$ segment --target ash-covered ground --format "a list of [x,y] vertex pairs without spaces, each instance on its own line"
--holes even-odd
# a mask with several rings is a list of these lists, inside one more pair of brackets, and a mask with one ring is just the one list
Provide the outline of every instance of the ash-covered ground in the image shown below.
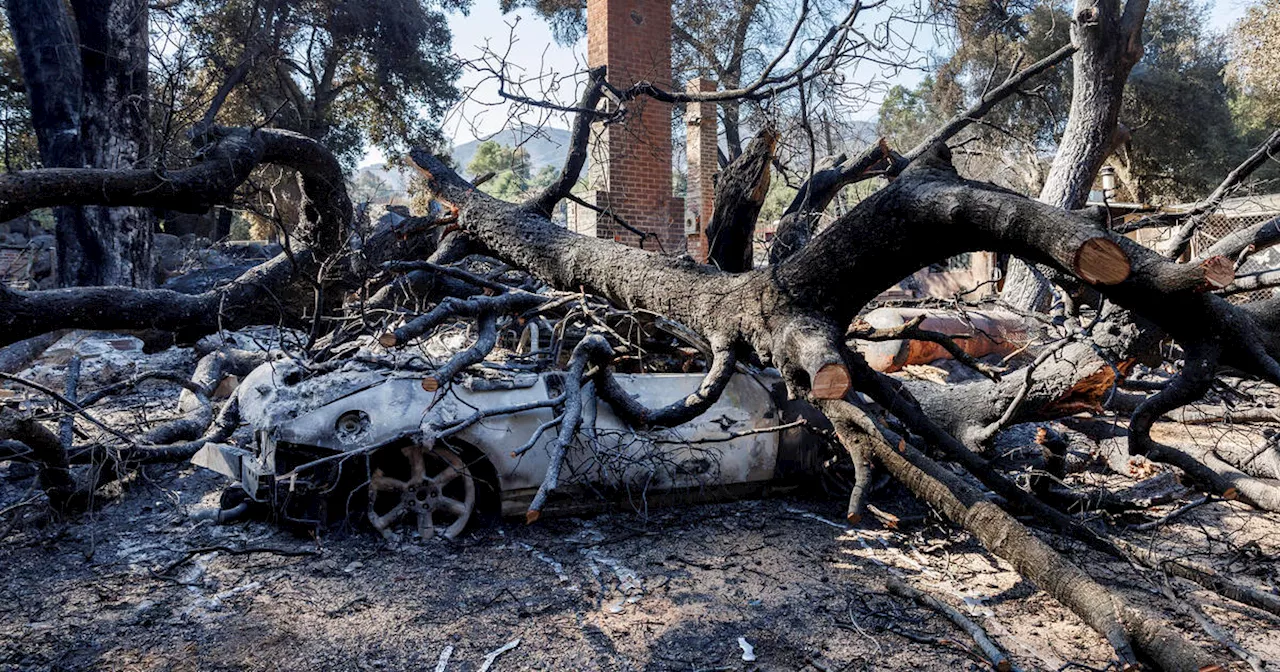
[[[1104,668],[1109,651],[1097,634],[965,535],[932,519],[896,532],[872,523],[858,529],[839,523],[843,503],[790,497],[580,518],[551,518],[529,527],[510,520],[471,531],[457,542],[409,540],[392,547],[367,530],[305,540],[260,521],[219,526],[187,517],[192,508],[216,504],[221,478],[188,466],[146,468],[119,496],[78,521],[11,529],[0,544],[0,670],[479,670],[487,654],[517,639],[520,643],[494,660],[491,670],[988,670],[963,650],[970,640],[939,615],[886,592],[885,581],[894,574],[960,608],[984,626],[1023,670]],[[1131,541],[1172,548],[1178,541],[1211,553],[1199,559],[1275,581],[1280,545],[1277,521],[1228,501],[1198,507],[1158,531],[1133,534]],[[1264,660],[1280,661],[1279,619],[1177,583],[1182,598],[1196,601],[1217,624]],[[1207,646],[1216,645],[1129,568],[1077,550],[1072,556],[1106,584],[1165,614]],[[927,514],[892,485],[879,493],[875,503],[903,515]],[[5,502],[23,485],[6,480]],[[745,661],[740,637],[753,649],[755,661]],[[452,649],[445,668],[437,667],[445,650]]]
[[[918,504],[898,485],[884,484],[870,503],[902,519],[898,530],[869,515],[858,527],[843,523],[844,501],[802,493],[721,504],[691,504],[634,514],[600,502],[601,513],[591,517],[545,517],[533,526],[509,519],[473,527],[455,542],[412,538],[391,545],[364,526],[304,538],[259,519],[219,525],[191,514],[217,505],[225,479],[189,465],[152,465],[106,491],[91,512],[68,521],[51,520],[43,511],[30,467],[0,461],[0,670],[449,670],[565,670],[990,670],[968,648],[972,641],[941,615],[887,591],[886,582],[895,577],[952,605],[980,624],[1023,670],[1104,669],[1111,653],[1101,637],[969,537]],[[1180,490],[1164,504],[1110,521],[1131,543],[1198,561],[1275,592],[1280,579],[1280,517],[1214,499],[1155,526],[1150,524],[1200,498],[1197,492]],[[1174,602],[1161,593],[1161,573],[1141,570],[1053,538],[1052,543],[1106,585],[1167,618],[1230,666],[1249,669],[1179,607],[1193,603],[1222,632],[1274,669],[1280,669],[1280,618],[1223,599],[1190,583],[1173,580]],[[173,415],[178,391],[158,384],[115,399],[96,412],[114,423],[148,424]],[[194,357],[178,348],[145,355],[132,342],[119,342],[104,360],[86,368],[86,380],[137,373],[139,366],[193,367]],[[1260,429],[1166,426],[1164,432],[1200,432],[1199,441],[1257,441]],[[1099,467],[1070,474],[1072,485],[1124,489],[1134,483]],[[24,375],[56,380],[58,351]],[[1034,426],[1007,432],[1002,451],[1029,443]]]

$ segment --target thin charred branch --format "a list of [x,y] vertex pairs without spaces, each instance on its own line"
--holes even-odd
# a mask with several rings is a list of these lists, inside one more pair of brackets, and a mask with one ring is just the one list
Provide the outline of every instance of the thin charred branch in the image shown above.
[[1054,67],[1076,53],[1078,47],[1074,44],[1068,43],[1049,55],[1015,74],[1011,73],[1001,84],[984,93],[974,105],[952,118],[912,149],[904,154],[902,158],[905,162],[910,162],[921,156],[936,144],[946,142],[968,126],[982,118],[1000,102],[1019,91],[1021,86],[1031,79]]
[[882,137],[878,142],[869,147],[860,155],[851,161],[843,154],[829,158],[829,164],[817,170],[802,185],[784,213],[775,232],[774,242],[769,251],[769,264],[777,264],[799,250],[811,240],[819,217],[844,187],[883,174],[892,167],[893,153]]
[[213,95],[203,116],[191,129],[190,137],[198,137],[214,126],[217,115],[233,90],[242,83],[257,61],[271,44],[270,36],[274,33],[278,35],[277,24],[284,19],[277,12],[281,0],[270,0],[263,9],[261,25],[253,33],[246,42],[243,52],[235,67],[230,70]]
[[385,347],[394,347],[403,345],[419,337],[447,321],[456,317],[478,317],[488,314],[492,315],[518,313],[534,308],[545,302],[546,298],[540,295],[516,291],[496,296],[479,296],[463,299],[449,297],[444,299],[430,311],[381,336],[378,341]]
[[1254,225],[1236,230],[1224,236],[1201,253],[1196,261],[1216,256],[1222,256],[1233,259],[1239,259],[1244,255],[1252,254],[1268,248],[1280,242],[1280,216]]
[[111,427],[87,411],[84,406],[45,386],[18,376],[0,372],[0,379],[7,380],[41,393],[64,407],[69,411],[77,413],[94,426],[128,445],[135,445],[134,439]]
[[971,437],[963,437],[971,445],[982,445],[994,438],[997,433],[1011,424],[1025,401],[1032,387],[1034,373],[1038,367],[1071,342],[1074,338],[1068,337],[1061,340],[1051,346],[1044,349],[1031,364],[1023,369],[1023,381],[1021,387],[1008,404],[1000,417],[982,429],[973,433]]
[[840,190],[846,186],[880,174],[889,168],[894,155],[882,137],[881,139],[864,150],[862,154],[850,160],[843,153],[831,159],[831,164],[818,170],[802,185],[785,211],[783,215],[825,211]]
[[548,497],[559,486],[559,477],[568,447],[575,439],[582,421],[584,406],[590,405],[594,386],[594,381],[583,381],[587,365],[591,363],[603,364],[613,357],[613,351],[607,340],[599,334],[590,334],[574,348],[565,377],[565,406],[556,438],[548,446],[550,457],[546,474],[531,502],[526,515],[526,523],[532,523],[538,520]]
[[941,614],[968,635],[975,643],[989,663],[999,672],[1011,672],[1013,666],[1007,655],[996,645],[979,625],[950,605],[907,584],[899,578],[892,577],[885,583],[890,593],[912,600]]
[[[558,202],[568,196],[577,183],[588,156],[591,127],[594,118],[590,115],[580,113],[575,116],[569,143],[569,150],[563,167],[556,180],[527,202],[525,206],[545,217],[550,217]],[[579,105],[581,110],[595,110],[599,104],[602,97],[606,79],[606,66],[600,66],[589,71],[587,86]]]
[[[443,276],[431,270],[416,269],[399,276],[373,293],[364,304],[365,310],[390,308],[403,300],[419,306],[442,297],[466,298],[482,292],[483,288],[449,276]],[[475,246],[470,236],[460,229],[445,234],[426,261],[440,268],[462,259],[472,252]]]
[[459,268],[429,260],[427,261],[393,261],[383,264],[384,268],[395,273],[401,273],[422,270],[451,277],[458,280],[492,292],[504,293],[512,290],[509,286]]
[[849,40],[856,18],[864,7],[880,5],[880,2],[864,3],[860,0],[855,0],[846,16],[837,24],[832,26],[814,45],[809,53],[787,72],[773,73],[793,45],[795,36],[802,27],[807,13],[807,8],[803,8],[783,51],[762,71],[755,81],[739,88],[705,92],[695,92],[668,90],[647,81],[641,81],[624,90],[610,89],[613,96],[620,101],[628,101],[640,96],[647,96],[659,101],[669,103],[706,102],[723,102],[730,103],[775,98],[780,94],[801,86],[821,76],[839,64],[850,49]]
[[421,384],[424,390],[433,391],[451,382],[455,376],[467,368],[483,361],[496,346],[498,337],[498,320],[496,311],[486,310],[480,312],[476,318],[476,339],[471,345],[456,353],[429,377],[423,379]]
[[[1144,217],[1117,229],[1121,234],[1145,228],[1171,225],[1180,222],[1184,222],[1162,248],[1162,253],[1171,258],[1177,258],[1185,252],[1195,233],[1204,224],[1205,216],[1217,208],[1227,196],[1254,172],[1280,151],[1280,129],[1272,133],[1254,152],[1228,174],[1209,196],[1187,209]],[[1232,236],[1228,236],[1213,246],[1206,256],[1221,254],[1235,256],[1226,250],[1241,239],[1240,231]],[[1228,239],[1233,239],[1230,243],[1222,243]]]
[[1132,454],[1149,455],[1154,444],[1149,432],[1156,421],[1165,414],[1199,400],[1210,388],[1215,378],[1220,349],[1216,344],[1200,343],[1189,343],[1184,345],[1185,363],[1181,371],[1158,392],[1147,399],[1134,411],[1129,424],[1129,449]]
[[508,406],[492,408],[482,408],[466,418],[453,424],[441,425],[432,424],[432,433],[438,438],[445,438],[464,431],[484,419],[505,415],[512,415],[542,408],[551,408],[563,404],[567,396],[563,393],[552,398]]
[[[609,208],[600,206],[570,193],[565,195],[565,199],[599,214],[606,216],[619,225],[639,238],[639,247],[644,250],[644,245],[647,240],[654,237],[653,233],[638,228]],[[656,238],[660,251],[662,251],[661,239]]]

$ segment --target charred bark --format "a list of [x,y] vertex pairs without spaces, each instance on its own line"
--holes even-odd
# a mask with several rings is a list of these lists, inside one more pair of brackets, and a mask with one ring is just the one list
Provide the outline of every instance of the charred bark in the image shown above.
[[[147,58],[148,54],[148,6],[145,0],[76,0],[68,5],[47,0],[19,0],[7,4],[44,164],[48,168],[82,168],[87,165],[105,169],[133,168],[149,154]],[[145,207],[61,207],[57,209],[58,282],[62,286],[116,285],[147,287],[153,283],[151,238],[156,218]],[[75,202],[53,204],[67,206]]]
[[[338,161],[316,142],[291,132],[268,130],[220,129],[204,163],[163,174],[151,170],[47,169],[11,173],[0,177],[0,218],[10,218],[39,207],[60,204],[140,205],[198,212],[215,203],[226,201],[257,164],[269,163],[288,166],[300,172],[307,205],[297,236],[283,253],[219,288],[195,296],[167,290],[142,290],[120,287],[93,287],[27,292],[0,287],[0,339],[10,342],[61,328],[92,328],[115,329],[156,328],[194,337],[222,328],[264,323],[302,324],[314,300],[318,271],[327,258],[340,252],[350,227],[352,209]],[[349,284],[357,282],[350,267],[337,267],[338,275]],[[398,249],[375,240],[365,244],[372,251]],[[342,300],[340,290],[326,293],[330,304]],[[396,233],[384,230],[379,236],[393,239]]]
[[[72,0],[80,47],[82,82],[81,136],[86,165],[106,169],[135,168],[148,159],[150,154],[148,60],[149,52],[148,0]],[[59,235],[59,279],[61,286],[90,286],[113,285],[149,287],[155,284],[151,241],[157,218],[149,208],[131,207],[84,207],[84,227],[71,236]]]
[[752,269],[754,265],[754,237],[756,222],[770,185],[770,164],[773,158],[778,134],[773,128],[764,128],[753,138],[746,150],[722,172],[716,184],[713,217],[706,229],[709,249],[707,262],[727,272],[741,273]]

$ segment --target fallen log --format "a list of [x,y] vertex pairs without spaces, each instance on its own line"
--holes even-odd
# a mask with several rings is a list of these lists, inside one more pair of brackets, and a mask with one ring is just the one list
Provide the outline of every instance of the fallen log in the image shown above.
[[1106,638],[1115,650],[1122,669],[1139,669],[1138,651],[1161,669],[1172,672],[1202,672],[1218,665],[1216,659],[1190,642],[1158,618],[1141,611],[1101,585],[1030,532],[983,494],[906,442],[876,426],[866,414],[848,401],[819,401],[819,406],[832,422],[841,441],[866,442],[883,467],[921,499],[973,534],[989,551],[1011,563],[1020,574],[1044,590]]
[[992,354],[1007,355],[1024,346],[1029,339],[1025,320],[1017,314],[997,311],[968,311],[964,313],[907,308],[880,308],[867,313],[860,320],[869,330],[856,323],[850,335],[860,340],[856,347],[874,370],[888,373],[902,370],[906,365],[925,364],[954,356],[953,352],[941,342],[912,339],[910,333],[896,340],[880,340],[881,335],[891,335],[894,330],[913,323],[920,330],[945,335],[965,354],[977,358]]

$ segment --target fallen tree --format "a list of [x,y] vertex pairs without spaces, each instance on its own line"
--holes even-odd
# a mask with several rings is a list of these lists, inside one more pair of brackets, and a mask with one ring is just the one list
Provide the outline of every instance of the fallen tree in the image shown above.
[[[880,142],[852,162],[838,160],[813,177],[790,213],[798,232],[768,267],[746,268],[742,236],[725,238],[725,269],[573,234],[547,218],[582,171],[589,126],[597,118],[606,72],[595,70],[580,104],[565,167],[549,188],[523,204],[488,197],[427,151],[411,154],[442,209],[437,216],[358,239],[338,164],[320,145],[299,136],[262,129],[209,130],[204,162],[171,172],[50,169],[0,176],[3,212],[10,216],[48,205],[122,205],[200,208],[229,198],[254,167],[269,162],[298,170],[306,198],[305,221],[279,256],[217,289],[191,296],[158,289],[92,288],[23,292],[0,287],[0,326],[6,343],[66,328],[167,330],[189,339],[225,328],[269,322],[298,327],[310,334],[306,349],[318,369],[341,359],[341,345],[358,333],[376,333],[385,347],[403,346],[450,319],[474,320],[476,340],[424,379],[424,385],[447,386],[462,369],[482,361],[496,345],[498,319],[520,317],[562,300],[448,265],[470,250],[482,251],[554,289],[601,297],[620,309],[653,312],[679,324],[705,353],[707,374],[696,393],[660,409],[639,405],[613,373],[615,351],[605,336],[585,336],[570,358],[552,464],[526,519],[536,521],[546,498],[557,486],[561,459],[582,420],[584,402],[598,396],[635,427],[671,427],[697,417],[719,398],[738,363],[756,360],[779,370],[791,397],[811,403],[827,416],[859,475],[849,506],[850,521],[861,515],[869,470],[876,463],[1099,631],[1125,668],[1150,660],[1162,669],[1210,670],[1216,660],[1159,619],[1131,606],[1014,519],[1013,512],[1119,558],[1127,551],[1010,480],[980,448],[1002,428],[1019,419],[1069,414],[1098,403],[1065,401],[1062,393],[1088,380],[1095,390],[1113,391],[1124,376],[1118,365],[1096,355],[1100,347],[1127,359],[1150,349],[1150,341],[1171,337],[1182,345],[1186,362],[1175,379],[1135,405],[1125,450],[1173,463],[1214,493],[1275,510],[1276,486],[1259,479],[1225,480],[1214,456],[1190,456],[1151,439],[1153,421],[1203,396],[1220,365],[1280,385],[1280,324],[1274,300],[1236,306],[1216,294],[1235,274],[1217,256],[1180,263],[1103,228],[1096,212],[1067,210],[957,175],[944,140],[957,130],[950,123],[928,144],[899,155]],[[851,323],[881,291],[921,268],[973,250],[1003,252],[1031,263],[1093,293],[1093,316],[1075,310],[1057,339],[1026,368],[955,389],[909,384],[873,371],[849,345]],[[65,507],[75,499],[66,448],[40,424],[9,412],[0,415],[0,438],[26,447],[41,466],[42,486],[52,503]],[[762,134],[758,150],[744,153],[725,192],[744,196],[715,211],[724,231],[748,231],[757,216],[773,140]],[[186,428],[163,435],[181,442],[101,450],[117,463],[179,459],[191,453],[191,443],[226,430],[209,415],[212,428],[196,437]],[[841,186],[879,176],[892,180],[821,232],[813,232],[812,218]],[[999,504],[915,447],[935,450],[996,494]],[[205,381],[186,388],[199,400],[216,377],[204,370]],[[1073,52],[1065,47],[1048,63],[1027,68],[1031,76]],[[438,245],[422,231],[433,227],[451,229]],[[671,98],[665,91],[625,91],[622,100],[642,95]],[[1101,364],[1113,367],[1109,378],[1089,381]],[[462,421],[430,428],[439,437],[455,430]],[[365,308],[394,311],[384,319],[368,319]],[[1072,149],[1096,158],[1097,147],[1076,147]]]

